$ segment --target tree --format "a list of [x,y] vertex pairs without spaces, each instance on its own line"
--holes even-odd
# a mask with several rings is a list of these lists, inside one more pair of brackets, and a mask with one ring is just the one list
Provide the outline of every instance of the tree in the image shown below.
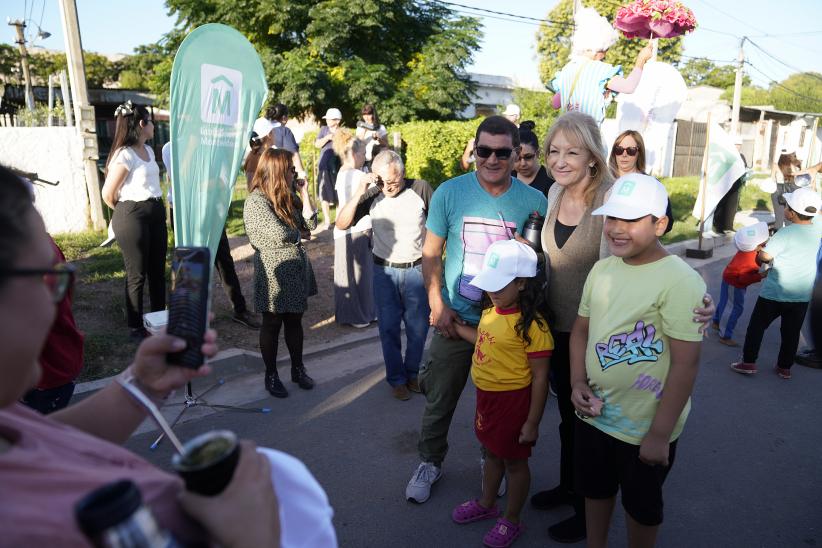
[[[93,52],[83,51],[86,73],[87,85],[91,88],[100,88],[107,84],[111,84],[117,81],[119,71],[116,64],[103,55]],[[33,85],[47,85],[49,75],[58,73],[62,70],[67,70],[67,62],[66,55],[62,53],[39,52],[30,55],[30,69]]]
[[7,83],[11,83],[15,77],[14,73],[18,67],[20,59],[20,55],[18,49],[8,44],[0,44],[0,82]]
[[451,119],[470,104],[473,86],[464,70],[479,45],[479,23],[476,19],[457,16],[443,4],[436,2],[416,2],[412,0],[321,0],[314,3],[294,0],[168,0],[169,9],[176,14],[183,30],[187,31],[207,22],[219,22],[232,26],[247,36],[260,54],[274,100],[287,104],[295,115],[310,113],[319,116],[330,106],[340,107],[346,120],[353,122],[363,103],[376,102],[382,119],[388,123],[426,118]]
[[[557,72],[562,69],[569,60],[573,30],[573,0],[562,0],[545,16],[549,23],[542,23],[537,33],[537,52],[540,59],[539,71],[542,82],[549,86]],[[639,50],[646,45],[646,41],[639,39],[626,39],[622,37],[608,51],[604,61],[614,65],[622,65],[626,75],[630,72]],[[682,48],[681,37],[671,39],[659,39],[658,59],[675,64],[679,62]],[[600,15],[612,22],[621,3],[610,0],[583,0],[582,4],[586,7],[594,7]]]
[[[699,85],[725,88],[735,85],[736,69],[733,65],[726,65],[718,66],[706,58],[698,58],[694,59],[690,59],[679,69],[688,86],[695,86]],[[743,72],[743,86],[750,86],[751,79],[748,75]]]
[[[551,106],[552,95],[545,91],[537,91],[524,88],[514,88],[512,95],[512,102],[521,108],[521,115],[520,120],[536,120],[552,113],[554,110]],[[500,110],[504,109],[504,105],[500,105]]]
[[[743,86],[741,92],[740,106],[763,106],[772,105],[771,98],[769,90],[754,86]],[[734,87],[733,85],[726,88],[720,98],[730,103],[733,101]]]
[[806,72],[793,74],[778,84],[772,83],[770,89],[770,100],[776,109],[799,112],[822,112],[822,75],[815,72]]

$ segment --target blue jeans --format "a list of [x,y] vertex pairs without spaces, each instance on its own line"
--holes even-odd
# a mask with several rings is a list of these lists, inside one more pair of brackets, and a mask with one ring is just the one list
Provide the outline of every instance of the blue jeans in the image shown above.
[[720,336],[725,339],[732,338],[734,328],[743,311],[746,292],[746,288],[738,288],[731,286],[723,280],[721,286],[720,293],[720,297],[713,320],[715,323],[719,324],[729,297],[729,288],[731,290],[732,309],[723,334],[720,330]]
[[[374,276],[373,283],[377,312],[379,331],[386,370],[386,379],[391,386],[398,386],[417,378],[429,326],[430,309],[423,280],[421,266],[404,269],[393,268],[374,264]],[[401,322],[405,322],[406,338],[406,352],[403,360],[401,348]]]

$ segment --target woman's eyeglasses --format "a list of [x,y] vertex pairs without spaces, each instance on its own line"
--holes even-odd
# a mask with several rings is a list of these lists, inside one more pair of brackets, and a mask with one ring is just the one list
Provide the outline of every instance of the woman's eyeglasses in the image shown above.
[[23,276],[42,276],[44,282],[48,288],[52,295],[52,299],[54,303],[60,303],[65,297],[74,280],[75,267],[67,263],[59,263],[51,269],[14,269],[0,270],[0,278],[4,277]]
[[535,159],[537,155],[536,153],[526,153],[519,155],[519,159],[527,161],[531,161]]
[[632,157],[636,156],[638,152],[638,147],[623,147],[616,145],[613,150],[616,156],[620,156],[627,152],[628,155]]

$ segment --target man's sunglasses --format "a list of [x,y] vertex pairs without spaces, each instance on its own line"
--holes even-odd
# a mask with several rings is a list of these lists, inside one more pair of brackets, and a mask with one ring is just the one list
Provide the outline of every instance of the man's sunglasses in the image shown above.
[[628,155],[632,157],[636,156],[638,152],[638,147],[623,147],[616,145],[613,150],[616,156],[622,156],[626,151]]
[[4,277],[23,276],[42,276],[44,282],[48,288],[52,295],[52,299],[54,303],[61,303],[74,281],[75,267],[67,263],[59,263],[51,269],[14,269],[0,270],[0,278]]
[[488,158],[494,153],[498,159],[504,160],[510,158],[511,154],[518,149],[506,148],[493,148],[485,146],[477,146],[475,149],[475,154],[480,158],[484,159]]

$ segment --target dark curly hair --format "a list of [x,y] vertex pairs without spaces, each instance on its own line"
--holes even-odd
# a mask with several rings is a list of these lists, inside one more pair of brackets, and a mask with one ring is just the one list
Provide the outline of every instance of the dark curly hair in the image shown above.
[[[515,327],[516,334],[527,344],[531,344],[531,339],[528,333],[532,323],[536,322],[540,329],[548,330],[550,313],[547,297],[547,283],[545,275],[545,268],[539,267],[535,277],[523,278],[525,285],[519,295],[519,307],[521,315]],[[487,293],[483,292],[481,305],[483,309],[491,308],[493,305]]]

